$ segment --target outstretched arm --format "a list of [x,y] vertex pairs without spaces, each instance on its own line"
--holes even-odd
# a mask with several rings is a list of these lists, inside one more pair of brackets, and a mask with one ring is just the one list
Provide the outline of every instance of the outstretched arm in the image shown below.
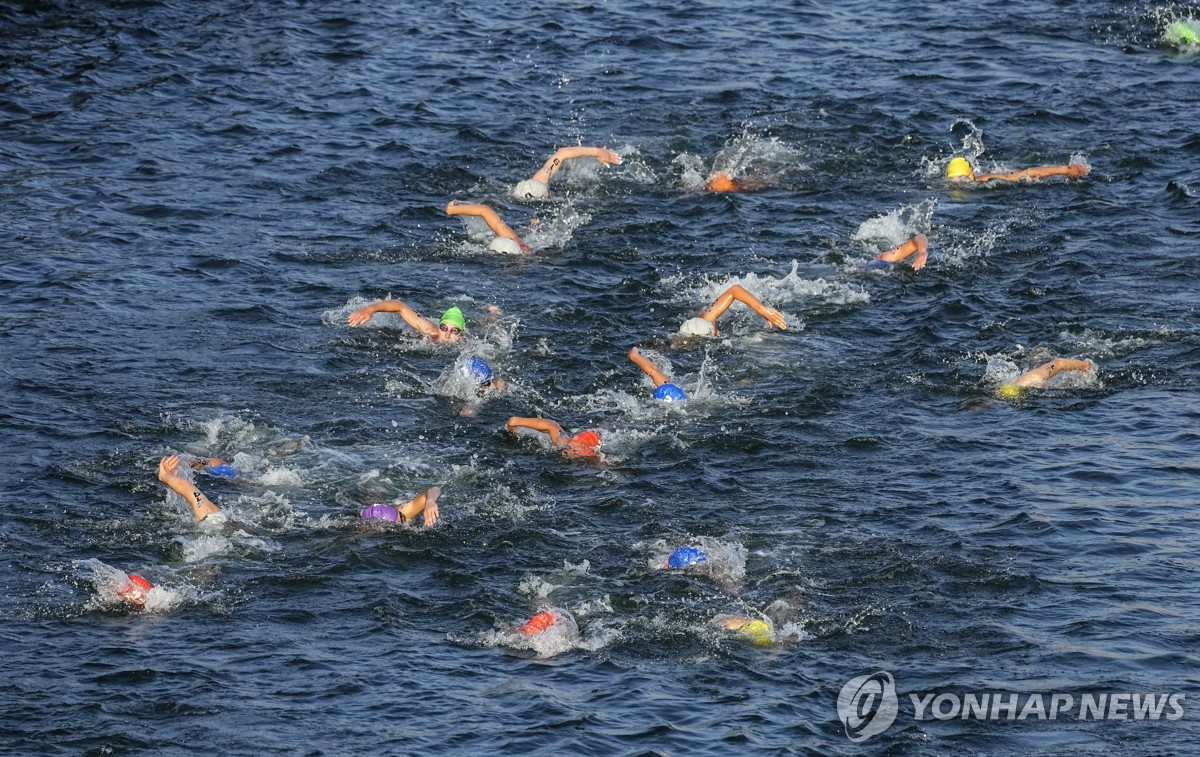
[[716,319],[728,309],[735,300],[744,303],[766,320],[770,326],[774,326],[786,330],[786,321],[784,317],[778,310],[765,306],[747,290],[739,285],[734,285],[721,294],[710,308],[699,316],[704,319],[709,321],[715,325]]
[[158,479],[181,496],[191,506],[196,520],[201,521],[210,515],[222,512],[200,490],[176,473],[180,460],[178,454],[161,458],[158,473]]
[[446,207],[447,214],[452,216],[461,215],[477,216],[483,219],[494,234],[501,237],[512,239],[527,253],[530,249],[500,217],[492,208],[484,204],[478,204],[462,203],[456,200],[451,200]]
[[429,320],[422,317],[408,305],[400,301],[390,300],[384,300],[361,308],[350,314],[348,320],[351,327],[361,326],[369,321],[375,313],[384,312],[398,313],[407,324],[427,336],[434,337],[438,334],[438,326]]
[[924,234],[918,234],[902,244],[879,255],[877,259],[889,263],[897,263],[916,253],[911,266],[914,271],[920,270],[925,265],[927,258],[927,249],[928,243]]
[[435,524],[439,516],[437,501],[440,496],[440,487],[434,486],[423,493],[418,495],[398,509],[406,521],[411,521],[419,514],[423,514],[424,526],[431,526]]
[[646,358],[642,356],[636,347],[633,347],[628,354],[629,359],[653,380],[656,388],[669,381],[668,377]]
[[604,148],[592,147],[564,147],[557,150],[533,176],[532,178],[548,185],[553,176],[560,170],[564,161],[584,157],[594,157],[603,165],[621,164],[622,160],[615,152]]
[[518,428],[527,428],[544,433],[549,435],[551,442],[557,445],[561,445],[560,438],[562,431],[561,427],[556,421],[540,418],[530,418],[513,416],[507,421],[506,428],[510,431],[514,431]]
[[1080,164],[1071,164],[1067,165],[1043,166],[1024,169],[1019,171],[1007,173],[975,174],[975,181],[997,180],[1014,182],[1026,179],[1035,180],[1063,174],[1069,179],[1075,179],[1085,175],[1091,170],[1088,166]]
[[1086,372],[1095,368],[1092,360],[1078,360],[1067,358],[1057,358],[1023,374],[1012,383],[1019,387],[1043,387],[1048,380],[1060,372],[1066,370]]

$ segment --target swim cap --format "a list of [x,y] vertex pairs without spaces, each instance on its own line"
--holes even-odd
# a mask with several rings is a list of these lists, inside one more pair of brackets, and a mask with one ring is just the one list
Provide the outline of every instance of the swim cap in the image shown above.
[[117,594],[123,599],[129,602],[140,606],[145,603],[146,595],[153,587],[151,583],[143,577],[137,574],[129,574],[128,581],[125,585],[118,589]]
[[539,180],[531,178],[520,182],[516,185],[512,193],[514,197],[520,200],[525,200],[544,199],[548,194],[548,189],[547,185]]
[[1167,27],[1166,34],[1177,38],[1179,42],[1193,44],[1200,44],[1200,36],[1194,28],[1187,23],[1182,21],[1178,21],[1171,24]]
[[488,364],[480,358],[472,357],[469,361],[462,366],[462,372],[467,376],[474,379],[481,385],[486,383],[492,379],[493,373]]
[[974,178],[973,170],[969,162],[964,157],[955,157],[949,163],[946,170],[946,177],[950,179],[954,179],[962,177]]
[[551,612],[545,610],[534,615],[521,629],[522,633],[529,635],[543,632],[555,624],[557,617]]
[[668,558],[668,567],[677,569],[700,563],[706,561],[706,556],[704,552],[694,547],[688,546],[677,548]]
[[1008,383],[998,387],[997,392],[1002,398],[1009,399],[1015,399],[1021,395],[1021,387],[1013,383]]
[[684,335],[693,336],[713,336],[716,330],[715,326],[712,322],[700,317],[694,317],[686,321],[680,326],[679,333]]
[[734,183],[727,173],[723,172],[715,172],[708,180],[707,184],[709,189],[716,192],[724,192],[733,191],[737,188]]
[[236,476],[238,472],[233,466],[226,464],[222,464],[222,465],[210,466],[204,469],[206,473],[216,476],[232,478]]
[[591,430],[587,430],[579,433],[570,439],[569,443],[579,445],[595,448],[601,447],[601,438],[597,432]]
[[654,399],[670,402],[679,402],[686,401],[687,397],[686,393],[680,387],[668,382],[657,387],[653,394]]
[[497,236],[489,245],[489,249],[496,252],[512,255],[518,255],[523,254],[523,250],[518,242],[510,238]]
[[748,621],[738,629],[737,633],[746,638],[752,643],[758,645],[769,645],[772,641],[772,632],[769,624],[761,620],[754,619]]
[[384,504],[374,504],[362,510],[361,515],[363,519],[381,519],[396,522],[400,516],[399,512],[395,507]]
[[442,323],[448,323],[459,328],[465,332],[466,328],[465,318],[459,308],[456,306],[449,309],[443,313],[439,321],[439,325]]

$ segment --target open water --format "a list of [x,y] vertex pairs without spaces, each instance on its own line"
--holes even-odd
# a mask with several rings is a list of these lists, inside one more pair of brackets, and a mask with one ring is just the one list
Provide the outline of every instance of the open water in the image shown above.
[[[1167,25],[1200,7],[1157,2],[546,2],[59,2],[0,2],[0,444],[0,750],[7,754],[730,754],[1191,754],[1200,740],[1199,464],[1200,56],[1162,38]],[[1185,694],[1183,719],[1022,718],[917,720],[908,693]],[[196,481],[231,517],[226,529],[202,528],[154,476],[158,458],[172,452],[226,457],[244,473]],[[476,322],[495,304],[504,314],[459,347],[430,346],[392,315],[350,330],[351,310],[389,295],[432,317],[456,303]],[[838,716],[837,697],[847,680],[878,671],[893,675],[901,712],[886,732],[855,744]],[[955,189],[940,178],[948,158],[966,152],[986,170],[1085,161],[1093,172],[1079,181]],[[781,334],[738,305],[723,317],[721,339],[677,346],[667,336],[734,282],[788,316]],[[603,464],[565,459],[540,438],[503,431],[508,415],[541,415],[606,435]],[[443,209],[449,199],[489,202],[535,246],[531,256],[500,257]],[[507,194],[558,146],[603,145],[622,154],[620,167],[580,161],[554,179],[550,200],[522,206]],[[355,514],[370,503],[401,501],[435,483],[444,489],[436,528],[367,526]],[[1095,360],[1094,376],[1067,375],[1015,402],[995,399],[996,385],[1054,354]],[[625,353],[637,343],[694,396],[685,406],[660,406]],[[862,263],[918,231],[931,240],[926,269],[867,270]],[[455,363],[480,355],[508,379],[508,389],[480,400],[461,386]],[[775,185],[760,192],[718,195],[700,189],[716,159]],[[530,642],[510,630],[546,606],[570,615],[580,631]],[[716,625],[731,613],[771,620],[776,642],[760,648]],[[132,612],[112,596],[122,570],[155,582],[146,611]],[[702,545],[712,558],[702,570],[661,571],[661,558],[678,544]]]

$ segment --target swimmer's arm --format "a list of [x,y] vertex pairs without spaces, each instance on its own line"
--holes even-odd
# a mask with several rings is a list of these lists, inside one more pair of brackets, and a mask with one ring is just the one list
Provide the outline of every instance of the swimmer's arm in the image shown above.
[[778,310],[765,306],[747,290],[739,285],[733,285],[722,294],[710,308],[699,316],[704,319],[709,321],[715,325],[716,320],[735,300],[744,303],[767,321],[769,325],[786,330],[786,319]]
[[406,522],[413,520],[419,514],[423,514],[424,526],[432,526],[437,522],[439,515],[437,501],[441,492],[440,487],[434,486],[402,505],[399,510]]
[[192,509],[196,520],[201,521],[210,515],[222,512],[200,490],[176,473],[180,460],[178,454],[161,458],[158,473],[158,479],[182,497]]
[[629,359],[635,363],[638,367],[652,379],[656,387],[669,382],[669,378],[652,363],[648,359],[641,355],[637,348],[633,347],[628,354]]
[[555,421],[547,419],[518,417],[514,416],[509,419],[506,425],[507,430],[515,432],[516,428],[527,428],[544,433],[548,434],[553,444],[561,445],[560,438],[562,431],[561,426]]
[[361,308],[350,314],[349,319],[350,326],[355,327],[367,323],[376,313],[383,312],[397,313],[411,327],[430,337],[436,336],[438,332],[437,325],[421,316],[404,302],[392,300],[385,300]]
[[619,165],[622,161],[619,155],[612,151],[604,148],[579,146],[581,147],[566,147],[558,149],[533,176],[532,178],[548,185],[552,178],[560,169],[564,161],[584,157],[594,157],[603,165],[607,166],[615,164]]
[[974,180],[979,181],[997,180],[1013,182],[1025,179],[1034,180],[1060,175],[1066,176],[1070,179],[1075,179],[1085,175],[1090,171],[1090,167],[1080,164],[1070,164],[1068,165],[1044,166],[1030,168],[1008,173],[977,174]]
[[1094,363],[1090,360],[1078,360],[1067,358],[1057,358],[1023,374],[1013,382],[1018,387],[1042,387],[1052,377],[1065,370],[1086,372],[1094,369]]
[[911,266],[914,271],[919,270],[924,267],[927,259],[927,238],[922,234],[918,234],[901,245],[879,255],[877,259],[890,263],[897,263],[916,253]]
[[513,239],[526,253],[530,249],[500,217],[492,208],[484,204],[475,204],[461,203],[456,200],[451,200],[446,207],[447,214],[452,216],[459,215],[467,215],[480,217],[486,222],[490,230],[498,236]]

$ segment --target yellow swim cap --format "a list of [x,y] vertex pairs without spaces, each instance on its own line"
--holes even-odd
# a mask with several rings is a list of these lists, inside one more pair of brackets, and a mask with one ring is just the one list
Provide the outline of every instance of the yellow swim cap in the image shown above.
[[999,386],[997,392],[1003,399],[1014,399],[1020,396],[1021,392],[1021,387],[1012,383]]
[[771,644],[773,640],[771,628],[769,624],[761,620],[754,619],[748,621],[738,629],[738,633],[754,644],[764,646]]
[[949,162],[946,172],[946,177],[950,179],[954,179],[962,177],[974,178],[973,170],[969,162],[964,157],[955,157]]

